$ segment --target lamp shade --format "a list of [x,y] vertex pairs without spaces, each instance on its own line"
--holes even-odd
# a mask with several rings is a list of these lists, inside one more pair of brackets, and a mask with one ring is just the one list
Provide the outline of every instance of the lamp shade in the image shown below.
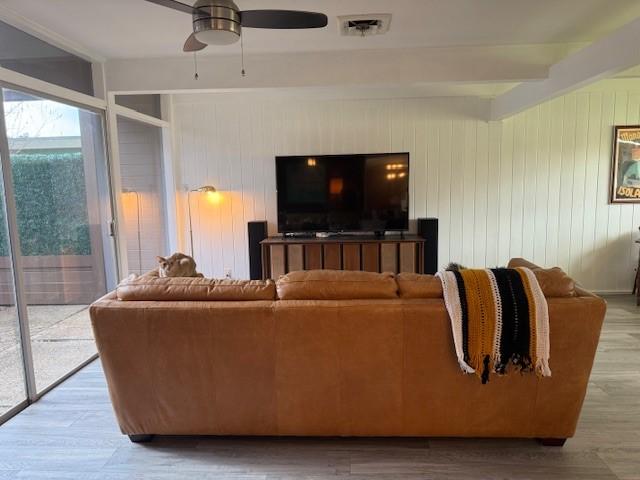
[[206,185],[202,186],[192,190],[190,190],[194,192],[209,193],[214,193],[217,191],[216,188],[210,185]]

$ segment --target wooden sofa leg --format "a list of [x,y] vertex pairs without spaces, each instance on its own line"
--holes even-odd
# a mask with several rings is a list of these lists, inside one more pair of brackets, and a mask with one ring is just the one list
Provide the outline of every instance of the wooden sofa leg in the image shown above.
[[150,434],[134,434],[132,435],[128,435],[129,438],[131,442],[136,443],[144,443],[149,442],[153,439],[154,435]]
[[565,444],[566,440],[566,438],[542,438],[538,439],[543,446],[556,447],[561,447]]

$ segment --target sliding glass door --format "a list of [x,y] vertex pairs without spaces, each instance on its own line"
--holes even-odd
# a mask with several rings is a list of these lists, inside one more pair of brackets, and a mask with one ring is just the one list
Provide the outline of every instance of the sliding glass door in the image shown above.
[[[0,264],[2,305],[8,305],[0,314],[0,329],[16,328],[15,308],[11,307],[12,283],[4,278],[15,277],[24,306],[21,312],[22,337],[26,332],[31,357],[25,364],[31,364],[32,387],[37,395],[96,355],[87,306],[106,292],[115,280],[115,262],[108,224],[111,217],[107,167],[103,127],[103,114],[14,89],[4,88],[2,92],[6,135],[9,161],[2,162],[10,171],[5,174],[5,182],[10,182],[11,188],[6,188],[8,204],[7,216],[15,215],[16,244],[9,252],[0,233],[0,259],[8,265]],[[16,353],[4,360],[0,351],[0,370],[16,362]],[[15,340],[11,342],[2,340],[0,347],[8,351],[17,346]],[[15,399],[25,392],[16,387]],[[9,273],[10,265],[15,265],[18,271]],[[20,375],[14,372],[15,382],[19,383]],[[12,402],[0,399],[0,405]],[[9,253],[13,254],[13,263],[9,259]]]

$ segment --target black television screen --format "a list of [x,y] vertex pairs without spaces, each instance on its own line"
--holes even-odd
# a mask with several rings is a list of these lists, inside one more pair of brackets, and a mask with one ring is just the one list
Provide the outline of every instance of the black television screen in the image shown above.
[[276,156],[278,227],[279,232],[313,232],[402,231],[408,229],[409,177],[409,153],[391,153],[386,154],[331,155],[323,156]]

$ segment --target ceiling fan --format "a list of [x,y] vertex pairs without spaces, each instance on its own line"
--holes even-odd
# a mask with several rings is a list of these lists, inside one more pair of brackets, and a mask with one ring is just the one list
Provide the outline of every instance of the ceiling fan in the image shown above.
[[321,28],[327,25],[327,16],[321,13],[289,10],[252,10],[240,11],[237,5],[231,0],[197,0],[193,6],[174,0],[145,0],[152,3],[177,10],[192,15],[193,32],[187,39],[182,50],[186,52],[195,52],[203,49],[208,45],[229,45],[240,39],[242,27],[274,29],[296,29]]

